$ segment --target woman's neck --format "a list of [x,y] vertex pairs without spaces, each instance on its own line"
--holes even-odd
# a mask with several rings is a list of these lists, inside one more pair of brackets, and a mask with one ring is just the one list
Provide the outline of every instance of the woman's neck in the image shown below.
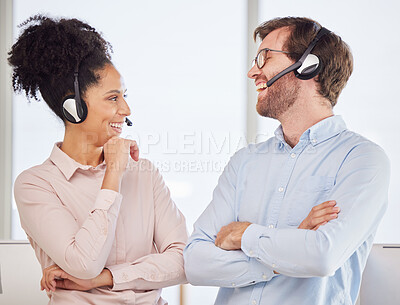
[[88,134],[75,131],[68,130],[66,129],[63,142],[60,149],[70,157],[79,163],[83,165],[89,165],[95,167],[103,162],[103,147],[98,144],[95,137],[92,137]]

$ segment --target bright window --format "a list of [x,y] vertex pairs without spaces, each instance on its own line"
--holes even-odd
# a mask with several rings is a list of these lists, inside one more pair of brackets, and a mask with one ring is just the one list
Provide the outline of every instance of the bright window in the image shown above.
[[[175,201],[187,219],[188,227],[191,233],[193,223],[211,200],[212,193],[220,173],[232,154],[245,143],[246,93],[246,2],[241,0],[227,1],[165,1],[161,0],[143,1],[83,1],[73,0],[66,2],[38,0],[14,0],[15,37],[19,32],[16,26],[32,15],[43,12],[52,16],[74,17],[84,20],[103,33],[114,47],[113,62],[124,77],[128,90],[128,102],[132,111],[133,126],[125,129],[123,136],[133,138],[139,141],[141,157],[148,158],[160,168]],[[63,124],[53,115],[44,102],[27,102],[23,94],[14,97],[14,139],[13,180],[23,170],[44,161],[48,157],[55,142],[63,139]],[[211,304],[215,298],[216,288],[191,287],[187,284],[185,288],[189,304]],[[25,234],[20,227],[18,215],[14,202],[12,235],[14,239],[25,239]],[[178,304],[177,286],[162,292],[171,304]]]

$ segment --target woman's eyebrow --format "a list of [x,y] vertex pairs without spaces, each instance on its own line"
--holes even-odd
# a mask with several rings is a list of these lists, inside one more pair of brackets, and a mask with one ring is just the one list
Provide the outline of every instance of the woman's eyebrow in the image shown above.
[[115,90],[111,90],[103,94],[104,95],[106,95],[112,93],[120,94],[122,92],[119,90],[113,89]]
[[[120,90],[114,89],[112,90],[111,90],[103,94],[103,96],[108,94],[113,93],[119,94],[122,92]],[[125,89],[124,92],[125,94],[127,91],[127,89]]]

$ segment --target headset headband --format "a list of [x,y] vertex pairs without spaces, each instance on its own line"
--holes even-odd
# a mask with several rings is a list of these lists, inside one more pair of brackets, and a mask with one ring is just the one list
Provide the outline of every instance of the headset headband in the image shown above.
[[75,96],[74,98],[78,107],[77,108],[77,113],[79,117],[82,117],[83,115],[83,109],[80,96],[79,83],[78,77],[79,75],[79,67],[80,63],[78,62],[75,69],[74,74],[74,90]]
[[310,44],[306,50],[298,61],[302,63],[303,63],[305,59],[311,52],[319,40],[326,34],[330,33],[331,32],[327,29],[323,27],[318,31],[318,32],[316,36]]

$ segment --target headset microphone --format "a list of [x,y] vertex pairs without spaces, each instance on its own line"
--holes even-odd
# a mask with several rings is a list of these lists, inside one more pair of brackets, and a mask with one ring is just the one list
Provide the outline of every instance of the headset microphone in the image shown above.
[[296,77],[303,80],[307,80],[312,78],[316,76],[321,70],[322,64],[317,56],[311,53],[311,52],[317,43],[322,37],[330,32],[327,28],[322,27],[318,32],[316,36],[313,40],[309,45],[306,50],[303,54],[298,61],[293,64],[276,75],[271,79],[267,83],[267,87],[269,87],[276,81],[283,76],[293,71]]
[[134,124],[127,118],[125,118],[125,121],[128,126],[132,126]]

